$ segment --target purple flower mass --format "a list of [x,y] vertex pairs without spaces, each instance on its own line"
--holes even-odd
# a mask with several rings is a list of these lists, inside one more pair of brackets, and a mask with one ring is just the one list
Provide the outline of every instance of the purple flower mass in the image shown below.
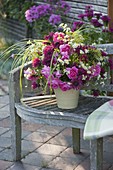
[[94,11],[94,10],[93,6],[86,6],[84,12],[77,15],[79,20],[73,21],[72,26],[72,31],[74,31],[79,29],[83,31],[83,35],[85,42],[83,43],[88,44],[101,44],[112,43],[113,41],[112,36],[113,38],[113,23],[112,26],[110,20],[111,20],[109,16],[104,14],[100,12]]
[[46,5],[44,5],[34,6],[27,10],[25,13],[26,20],[29,22],[32,22],[42,17],[51,13],[52,11],[52,9],[50,5],[48,4]]
[[[33,6],[28,9],[25,13],[25,17],[28,22],[33,22],[43,17],[47,17],[49,18],[48,20],[50,24],[55,25],[61,23],[61,12],[62,14],[66,14],[68,13],[70,9],[70,5],[66,2],[62,0],[59,0],[56,4],[52,5],[49,5],[53,2],[51,1],[50,0],[50,4],[44,4],[36,6],[36,5]],[[58,13],[59,11],[59,15]]]
[[57,25],[57,24],[61,23],[61,16],[59,15],[52,14],[49,19],[49,23],[53,25]]
[[70,11],[70,7],[71,8],[69,4],[63,0],[59,0],[59,2],[57,2],[57,5],[60,6],[61,10],[63,10],[64,14],[66,14]]

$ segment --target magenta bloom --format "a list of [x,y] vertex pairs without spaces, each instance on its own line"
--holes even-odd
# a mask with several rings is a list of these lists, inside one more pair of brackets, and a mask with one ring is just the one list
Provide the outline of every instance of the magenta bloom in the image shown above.
[[86,17],[90,20],[92,17],[93,19],[94,13],[93,15],[93,10],[91,11],[87,11],[86,13]]
[[59,70],[58,70],[54,73],[55,77],[60,78],[62,75]]
[[54,43],[58,43],[58,42],[62,44],[63,42],[64,36],[65,34],[61,32],[58,32],[54,33],[53,37],[53,41]]
[[60,52],[62,55],[68,54],[69,56],[70,52],[70,45],[68,44],[64,44],[59,46]]
[[100,93],[99,90],[93,90],[92,92],[93,96],[99,96]]
[[32,82],[31,88],[32,87],[34,89],[35,89],[39,86],[38,85],[36,82]]
[[51,85],[52,83],[52,88],[55,89],[57,89],[59,86],[59,82],[58,84],[59,80],[60,79],[53,79]]
[[95,15],[97,19],[101,19],[99,18],[103,15],[101,14],[103,13],[97,12],[93,14]]
[[51,40],[53,37],[54,32],[50,32],[48,36],[47,34],[44,38],[46,40]]
[[109,29],[110,34],[111,33],[113,33],[113,28],[111,26]]
[[62,91],[66,91],[71,89],[72,88],[71,85],[65,82],[60,82],[59,84],[59,88],[60,87]]
[[110,20],[110,17],[106,15],[104,15],[100,18],[104,21],[102,22],[107,22],[107,24]]
[[91,22],[95,27],[102,27],[104,25],[102,24],[97,20],[99,19],[92,19]]
[[85,19],[83,18],[87,15],[83,14],[79,14],[78,17],[79,18],[83,20]]
[[68,44],[64,44],[59,46],[60,52],[62,55],[62,60],[69,59],[70,49],[70,45]]
[[64,52],[64,53],[61,59],[64,61],[64,60],[68,60],[69,58],[69,54],[68,56],[67,52]]
[[52,45],[49,45],[45,47],[43,51],[44,55],[44,58],[42,62],[44,65],[50,66],[51,59],[54,51],[54,49]]
[[93,72],[92,76],[96,77],[97,76],[100,74],[101,70],[101,69],[100,65],[97,64],[96,66],[92,66],[91,69],[92,73]]
[[68,71],[68,75],[67,76],[71,79],[75,79],[76,78],[78,73],[78,69],[74,66],[71,68],[67,68],[66,70]]
[[75,21],[77,22],[73,22],[72,31],[74,31],[80,28],[84,23],[85,22],[79,21]]
[[50,74],[50,67],[45,65],[44,66],[41,72],[43,76],[47,79],[49,78]]
[[41,63],[39,58],[35,58],[32,62],[32,67],[36,67],[40,65],[40,63]]

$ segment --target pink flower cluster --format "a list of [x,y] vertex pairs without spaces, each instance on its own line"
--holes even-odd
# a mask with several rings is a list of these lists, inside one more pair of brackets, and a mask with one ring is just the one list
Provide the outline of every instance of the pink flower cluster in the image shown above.
[[[38,52],[38,47],[37,50],[37,57],[32,59],[32,71],[30,70],[25,71],[25,75],[27,79],[32,80],[32,84],[33,88],[38,87],[39,87],[39,82],[43,80],[47,82],[48,86],[54,89],[60,88],[64,91],[71,89],[80,89],[83,85],[88,85],[93,82],[98,83],[99,80],[103,81],[106,79],[106,75],[107,71],[106,69],[108,66],[108,59],[106,53],[100,49],[97,48],[93,46],[87,45],[82,44],[81,39],[81,33],[79,32],[77,38],[75,36],[75,40],[73,40],[73,36],[74,32],[67,32],[63,31],[65,32],[59,32],[51,33],[47,36],[46,36],[44,41],[42,43],[42,47],[43,45],[41,56]],[[77,43],[78,41],[81,43],[77,44],[76,41],[78,37]]]

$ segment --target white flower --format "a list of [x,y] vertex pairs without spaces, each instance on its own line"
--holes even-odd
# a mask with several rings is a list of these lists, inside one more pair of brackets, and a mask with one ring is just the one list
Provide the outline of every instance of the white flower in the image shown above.
[[58,61],[63,65],[64,65],[64,61],[59,58],[58,57]]
[[28,70],[24,70],[24,76],[26,79],[30,79],[28,78],[30,77],[32,73],[32,69],[30,68],[26,69]]
[[88,53],[90,51],[86,49],[85,48],[85,53]]
[[89,70],[88,69],[87,74],[91,74],[91,71]]
[[82,80],[86,80],[87,76],[82,75]]
[[80,61],[80,63],[81,67],[85,70],[89,70],[88,69],[84,64],[84,63]]
[[64,63],[69,64],[69,60],[67,58],[66,60],[65,58]]
[[80,50],[80,54],[84,54],[84,51]]

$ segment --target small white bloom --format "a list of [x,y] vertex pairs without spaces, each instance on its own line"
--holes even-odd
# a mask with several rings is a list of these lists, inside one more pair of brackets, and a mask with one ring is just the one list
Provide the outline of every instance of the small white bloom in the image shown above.
[[87,74],[91,74],[91,71],[89,70],[88,69]]
[[58,61],[63,65],[64,65],[64,61],[59,58],[58,57]]
[[88,53],[90,51],[86,49],[85,48],[85,53]]
[[82,75],[82,80],[86,80],[87,76]]
[[80,61],[80,63],[81,65],[84,70],[88,70],[88,69],[84,64],[84,63]]
[[96,63],[99,65],[101,65],[101,62]]
[[84,54],[85,53],[81,50],[80,49],[80,54]]
[[64,63],[69,64],[69,60],[65,59],[64,62]]
[[77,44],[72,42],[72,44],[71,42],[72,48],[76,48],[78,45]]

